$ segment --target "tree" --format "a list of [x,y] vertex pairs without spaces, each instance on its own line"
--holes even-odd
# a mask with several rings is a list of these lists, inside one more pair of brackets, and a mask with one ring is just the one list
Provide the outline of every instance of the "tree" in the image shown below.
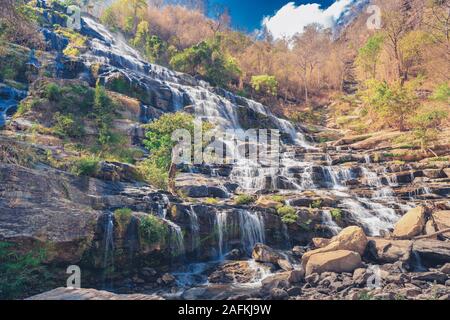
[[0,7],[0,40],[2,39],[32,48],[39,49],[44,47],[42,36],[38,30],[37,21],[37,17],[32,7],[24,0],[2,0]]
[[384,36],[381,34],[375,34],[368,39],[363,47],[358,50],[358,55],[356,61],[358,67],[362,69],[366,76],[366,78],[376,78],[376,71],[379,58],[382,48],[384,40]]
[[173,56],[169,64],[178,71],[189,73],[193,75],[199,75],[203,77],[213,85],[225,87],[233,80],[237,80],[241,71],[238,66],[235,59],[224,51],[221,46],[220,36],[218,36],[213,39],[204,41],[181,52]]
[[297,57],[297,62],[299,73],[303,83],[305,102],[305,104],[309,104],[309,83],[312,76],[320,62],[320,52],[326,48],[330,40],[329,30],[324,30],[319,24],[312,24],[305,27],[303,33],[299,34],[295,39],[294,46],[294,51]]
[[406,131],[407,117],[417,109],[417,102],[418,98],[415,92],[418,83],[412,81],[404,84],[399,80],[389,85],[386,81],[380,81],[373,79],[366,81],[366,90],[362,92],[363,99],[369,109],[385,123],[392,127],[398,128],[401,131]]
[[434,105],[429,105],[418,112],[410,121],[414,129],[413,130],[415,136],[419,141],[422,151],[424,151],[430,147],[430,143],[438,136],[439,128],[443,121],[449,117],[449,113],[446,109],[437,107]]
[[[181,112],[173,114],[165,114],[157,120],[147,125],[146,140],[144,140],[144,144],[151,154],[148,160],[144,161],[143,168],[144,173],[150,182],[160,187],[168,188],[170,192],[175,193],[175,178],[177,171],[176,165],[173,161],[172,151],[176,144],[172,139],[172,135],[174,131],[182,129],[188,130],[191,137],[194,137],[194,117],[188,114]],[[203,123],[203,131],[206,132],[212,128],[209,124]]]
[[408,11],[405,7],[405,3],[401,0],[394,0],[386,7],[382,17],[383,25],[383,30],[387,40],[387,44],[390,49],[391,56],[394,60],[396,71],[395,70],[396,78],[403,83],[407,80],[407,75],[404,71],[404,67],[402,59],[401,40],[407,32],[411,30],[411,19]]
[[147,7],[147,1],[145,0],[128,0],[133,10],[133,29],[134,33],[136,33],[138,22],[138,10],[142,9]]
[[261,75],[257,76],[252,76],[251,83],[252,87],[256,92],[260,93],[262,92],[273,96],[277,95],[278,86],[278,82],[275,77],[276,76],[264,75]]

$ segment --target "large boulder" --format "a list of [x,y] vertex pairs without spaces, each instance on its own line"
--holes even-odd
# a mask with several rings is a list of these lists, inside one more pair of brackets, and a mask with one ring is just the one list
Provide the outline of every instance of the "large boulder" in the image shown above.
[[255,261],[259,262],[266,263],[278,264],[278,261],[283,258],[278,252],[266,245],[262,244],[256,244],[254,248],[252,253],[252,257]]
[[442,230],[450,228],[450,211],[448,210],[446,211],[438,211],[433,213],[432,215],[435,222],[437,226],[438,230]]
[[352,226],[344,229],[336,236],[332,238],[330,242],[327,246],[314,250],[309,251],[304,254],[302,258],[302,266],[306,267],[307,263],[310,258],[316,254],[330,252],[340,250],[346,250],[355,252],[359,254],[360,256],[364,254],[367,244],[368,240],[362,228],[356,226]]
[[393,234],[394,237],[400,239],[410,239],[421,234],[425,226],[426,222],[426,211],[424,207],[420,206],[409,211],[399,220],[395,226]]
[[444,264],[450,262],[450,246],[448,242],[429,239],[423,239],[421,240],[414,241],[413,245],[413,249],[420,257],[423,264],[427,266],[435,266]]
[[327,252],[315,254],[309,259],[306,265],[306,276],[316,273],[320,274],[324,272],[333,272],[337,273],[348,272],[353,272],[357,268],[361,266],[361,256],[356,252],[345,250],[336,250],[338,251]]
[[412,241],[404,240],[390,240],[378,238],[371,238],[368,243],[367,250],[367,255],[370,260],[376,263],[393,263],[397,261],[402,261],[406,262],[410,259],[411,255],[412,247]]

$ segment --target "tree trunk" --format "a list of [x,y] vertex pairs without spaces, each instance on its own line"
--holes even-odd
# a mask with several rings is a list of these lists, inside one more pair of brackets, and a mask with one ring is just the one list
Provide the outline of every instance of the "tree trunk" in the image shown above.
[[177,171],[177,167],[175,163],[172,162],[169,170],[168,179],[168,190],[170,193],[175,195],[176,194],[176,190],[175,179]]

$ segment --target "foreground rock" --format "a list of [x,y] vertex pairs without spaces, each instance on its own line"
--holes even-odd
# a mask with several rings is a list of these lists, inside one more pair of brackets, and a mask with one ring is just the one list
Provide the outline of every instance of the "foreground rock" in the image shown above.
[[413,250],[420,256],[422,263],[428,266],[434,266],[450,262],[450,242],[427,239],[420,240],[414,241]]
[[412,209],[399,220],[395,226],[394,233],[393,231],[393,236],[400,239],[410,239],[421,234],[424,228],[426,223],[426,219],[425,217],[426,211],[424,207],[421,206],[416,208]]
[[130,295],[120,295],[105,291],[101,291],[93,289],[80,289],[62,288],[58,288],[35,296],[33,296],[25,300],[163,300],[161,297],[154,295],[132,294]]
[[367,250],[367,254],[370,260],[376,263],[393,263],[397,261],[402,261],[406,262],[410,260],[412,249],[413,242],[406,240],[390,240],[378,238],[371,238],[368,243]]
[[324,247],[314,250],[305,253],[302,258],[302,266],[305,270],[308,262],[310,258],[316,254],[342,250],[352,251],[358,253],[361,257],[364,253],[367,245],[368,240],[362,228],[354,226],[343,229],[336,237],[331,239],[330,243]]
[[306,268],[306,276],[316,273],[321,274],[325,272],[334,272],[338,273],[347,272],[352,272],[361,265],[361,256],[357,253],[352,251],[344,250],[337,250],[339,251],[321,253],[315,254],[311,256],[307,263]]

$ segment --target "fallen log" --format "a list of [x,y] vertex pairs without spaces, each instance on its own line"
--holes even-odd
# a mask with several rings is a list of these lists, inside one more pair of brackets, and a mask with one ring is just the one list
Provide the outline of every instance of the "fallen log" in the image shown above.
[[450,228],[448,228],[434,233],[432,234],[420,236],[413,238],[413,240],[417,240],[429,238],[443,234],[448,233],[450,232]]

